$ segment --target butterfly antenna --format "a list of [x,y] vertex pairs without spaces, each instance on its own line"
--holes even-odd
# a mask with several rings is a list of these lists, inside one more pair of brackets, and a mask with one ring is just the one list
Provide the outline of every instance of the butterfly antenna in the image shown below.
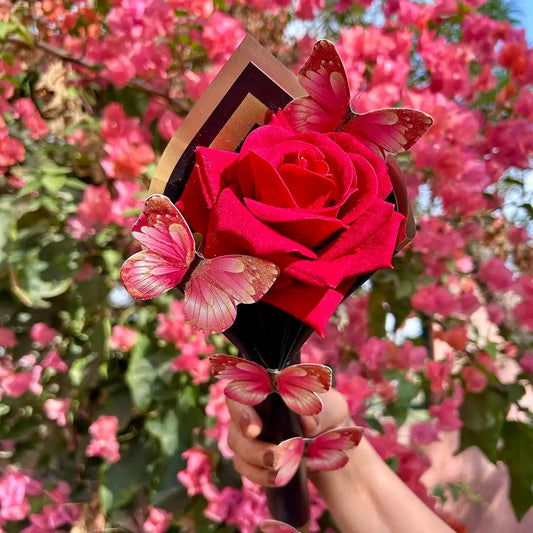
[[367,88],[367,83],[365,82],[355,94],[352,99],[350,103],[351,108],[353,109],[357,106],[356,105],[360,99]]

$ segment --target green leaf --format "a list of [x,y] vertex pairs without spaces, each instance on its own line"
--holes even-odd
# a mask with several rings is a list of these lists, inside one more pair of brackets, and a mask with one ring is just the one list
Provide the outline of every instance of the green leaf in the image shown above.
[[499,459],[505,462],[509,470],[511,483],[510,492],[510,499],[517,518],[519,521],[533,504],[533,461],[531,461],[531,452],[533,449],[533,427],[525,423],[514,421],[506,421],[503,427],[502,435],[504,444],[499,455]]
[[408,408],[404,405],[395,402],[391,402],[386,406],[385,410],[385,414],[394,418],[397,426],[403,425],[407,419],[408,412]]
[[79,267],[80,255],[77,249],[77,243],[73,237],[63,232],[55,234],[51,232],[50,224],[44,218],[47,214],[42,211],[28,213],[19,219],[17,231],[13,231],[11,236],[10,251],[8,258],[11,288],[14,294],[28,307],[41,308],[48,308],[50,304],[47,300],[62,294],[68,290]]
[[68,375],[71,382],[75,387],[79,387],[85,380],[89,373],[89,369],[90,365],[96,361],[97,355],[93,353],[85,357],[82,357],[75,360],[70,367]]
[[379,337],[384,337],[386,333],[385,325],[387,312],[384,305],[387,300],[384,290],[380,287],[374,286],[369,296],[367,305],[368,317],[368,328],[369,334]]
[[369,427],[379,432],[379,433],[384,434],[384,429],[381,423],[376,418],[366,416],[365,420]]
[[163,454],[169,456],[174,454],[178,448],[178,419],[174,410],[169,410],[157,417],[158,418],[148,419],[145,424],[145,428],[159,441],[161,448]]
[[420,391],[419,387],[413,383],[404,378],[399,381],[397,388],[397,402],[403,405],[408,406],[415,397],[417,396]]
[[133,349],[126,373],[125,379],[130,391],[134,404],[143,411],[147,411],[152,399],[152,386],[157,377],[156,370],[151,363],[146,357],[150,342],[145,336],[139,336],[137,341]]
[[45,175],[42,180],[42,184],[45,189],[52,193],[56,193],[64,187],[67,181],[66,176],[50,175]]
[[136,440],[129,446],[125,446],[121,448],[121,457],[119,461],[110,465],[103,473],[101,483],[105,488],[104,494],[106,498],[106,502],[111,508],[116,509],[132,501],[143,487],[148,486],[152,480],[149,466],[155,458],[153,451],[149,446],[149,442],[140,440]]
[[460,451],[472,446],[478,446],[491,462],[496,463],[498,456],[498,443],[503,425],[510,407],[510,402],[506,393],[494,388],[488,388],[480,394],[466,393],[460,411],[460,415],[463,425],[461,430]]
[[103,415],[112,415],[117,417],[119,421],[119,430],[122,431],[127,428],[133,416],[133,406],[130,394],[127,388],[121,385],[118,391],[115,387],[107,391],[109,395],[109,399],[105,405],[98,411],[98,416]]
[[8,34],[13,33],[18,29],[18,25],[16,23],[7,21],[0,21],[0,39],[5,39]]

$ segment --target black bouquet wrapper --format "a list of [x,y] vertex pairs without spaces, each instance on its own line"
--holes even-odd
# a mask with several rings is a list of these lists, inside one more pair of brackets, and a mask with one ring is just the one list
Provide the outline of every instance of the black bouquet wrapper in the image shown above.
[[[237,306],[237,317],[233,325],[223,333],[238,349],[242,357],[272,369],[281,369],[291,364],[300,363],[300,348],[314,331],[311,327],[281,310],[260,301],[254,304]],[[310,513],[306,473],[302,464],[294,477],[283,487],[266,489],[268,508],[273,518],[287,523],[297,528],[305,525],[309,521]],[[285,439],[303,435],[299,416],[288,409],[278,394],[270,394],[256,409],[263,422],[263,429],[259,439],[277,444]]]

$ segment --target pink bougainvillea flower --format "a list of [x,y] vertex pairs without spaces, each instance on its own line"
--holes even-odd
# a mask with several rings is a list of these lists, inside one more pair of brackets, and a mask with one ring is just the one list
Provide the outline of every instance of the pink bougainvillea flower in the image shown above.
[[42,371],[42,366],[36,365],[30,370],[17,372],[8,370],[3,376],[0,373],[0,397],[2,393],[12,397],[20,397],[27,391],[29,391],[36,395],[42,394],[42,387],[39,382]]
[[101,457],[110,463],[114,463],[120,459],[119,444],[116,439],[116,434],[119,428],[118,418],[116,416],[102,415],[95,420],[89,427],[89,432],[93,437],[86,450],[86,456],[90,457],[95,456]]
[[487,375],[477,368],[473,366],[469,365],[464,367],[461,372],[461,376],[464,380],[465,390],[469,392],[478,393],[483,391],[487,383]]
[[16,346],[17,342],[14,331],[8,328],[0,327],[0,346],[7,348],[12,348]]
[[67,417],[71,404],[71,400],[69,399],[49,398],[44,404],[44,411],[46,416],[51,420],[55,420],[59,426],[64,427],[67,423]]
[[53,328],[49,327],[48,325],[43,322],[38,322],[33,325],[30,332],[30,336],[32,340],[36,342],[39,346],[43,347],[52,342],[55,338],[59,336],[59,332]]
[[168,314],[161,313],[157,314],[158,324],[156,332],[159,338],[166,342],[173,343],[175,344],[176,348],[180,348],[182,344],[188,340],[193,331],[192,327],[187,323],[184,315],[183,302],[182,300],[173,300],[170,304]]
[[150,506],[148,516],[143,524],[143,533],[165,533],[169,527],[172,517],[172,513],[171,513],[159,508]]
[[434,423],[426,422],[416,422],[411,426],[410,431],[410,439],[413,444],[417,446],[421,446],[430,444],[438,440],[438,431]]
[[528,350],[523,356],[520,360],[519,363],[522,369],[527,372],[533,374],[533,351]]
[[201,358],[200,355],[210,355],[214,350],[214,346],[206,343],[206,336],[199,331],[197,334],[193,335],[184,343],[180,346],[180,355],[171,361],[171,367],[173,371],[187,371],[191,375],[193,384],[205,383],[210,380],[211,374],[209,360],[208,358]]
[[245,32],[242,25],[242,22],[229,15],[223,13],[217,10],[210,17],[207,23],[203,26],[202,37],[203,44],[206,49],[209,59],[214,63],[226,61],[235,49],[237,44],[245,37]]
[[178,472],[177,477],[180,482],[187,488],[187,495],[191,497],[197,494],[201,494],[206,486],[211,485],[211,467],[209,457],[206,452],[199,448],[191,448],[182,453],[182,457],[187,460],[187,466],[185,470]]
[[458,386],[454,386],[453,397],[447,397],[438,405],[433,405],[429,407],[429,413],[433,416],[437,418],[437,428],[442,431],[450,431],[459,429],[463,426],[463,422],[460,418],[459,413],[459,409],[463,401],[463,390]]
[[9,469],[7,469],[0,478],[0,520],[12,521],[16,521],[24,519],[30,511],[30,505],[26,497],[39,495],[42,491],[42,484],[34,480],[23,472]]
[[230,424],[230,417],[226,401],[226,397],[224,393],[225,383],[220,380],[210,385],[209,390],[209,399],[205,408],[206,415],[215,419],[215,424],[204,432],[217,442],[218,448],[223,457],[229,458],[233,457],[233,452],[229,447],[227,443],[227,437]]
[[26,127],[30,132],[30,137],[33,139],[37,139],[46,135],[49,130],[48,125],[45,120],[41,117],[33,101],[29,98],[20,98],[15,101],[14,108],[20,116]]
[[118,325],[114,325],[113,327],[111,336],[109,342],[110,347],[116,349],[123,351],[127,351],[131,349],[135,344],[137,340],[137,331],[131,328],[126,327]]
[[182,120],[181,118],[170,110],[166,109],[163,113],[158,120],[157,128],[161,136],[164,140],[169,140],[171,139]]
[[504,292],[509,290],[513,285],[513,272],[507,268],[504,261],[500,258],[495,257],[490,259],[481,265],[477,276],[479,280],[483,281],[488,287],[490,289],[497,292]]
[[68,366],[61,358],[57,350],[55,349],[51,349],[41,363],[42,368],[51,368],[55,370],[60,373],[66,373],[68,370]]

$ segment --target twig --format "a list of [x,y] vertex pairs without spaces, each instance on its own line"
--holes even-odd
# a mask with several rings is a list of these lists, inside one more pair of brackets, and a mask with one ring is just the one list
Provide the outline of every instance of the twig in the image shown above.
[[[81,57],[76,57],[65,50],[40,40],[34,40],[33,46],[48,54],[87,69],[94,72],[98,72],[102,69],[102,65],[94,64]],[[137,78],[132,78],[126,85],[131,88],[144,92],[150,95],[160,97],[167,101],[176,112],[186,114],[190,109],[187,105],[172,98],[165,90],[154,87],[142,80]],[[17,36],[9,35],[3,41],[27,48],[33,48],[23,39]]]

